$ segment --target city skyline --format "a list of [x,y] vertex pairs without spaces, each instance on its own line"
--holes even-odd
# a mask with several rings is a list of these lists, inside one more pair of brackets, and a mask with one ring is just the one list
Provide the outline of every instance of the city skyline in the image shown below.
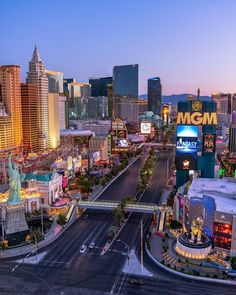
[[158,294],[176,294],[233,295],[236,289],[236,86],[236,60],[234,56],[236,47],[236,27],[234,23],[235,0],[185,0],[96,0],[6,1],[0,0],[2,15],[0,28],[3,38],[0,49],[0,294],[98,294],[152,295],[158,290]]
[[139,94],[147,93],[147,79],[156,76],[161,78],[163,86],[163,94],[186,93],[196,93],[196,89],[200,86],[202,95],[209,95],[213,92],[236,92],[234,81],[236,74],[236,61],[234,57],[236,42],[234,37],[236,33],[234,15],[236,3],[230,0],[226,2],[220,1],[181,1],[177,3],[170,1],[148,1],[148,3],[133,1],[81,1],[70,0],[70,5],[63,1],[37,2],[23,1],[19,3],[12,1],[2,1],[1,5],[3,13],[0,31],[5,38],[0,50],[0,64],[16,64],[21,66],[22,82],[24,82],[30,57],[36,43],[47,68],[63,72],[65,77],[74,77],[77,81],[88,82],[90,77],[104,77],[111,76],[113,67],[117,65],[139,64]]

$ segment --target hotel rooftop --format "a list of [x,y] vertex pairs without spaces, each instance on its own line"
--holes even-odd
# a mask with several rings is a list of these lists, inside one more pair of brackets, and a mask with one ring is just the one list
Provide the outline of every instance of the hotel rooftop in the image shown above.
[[194,178],[188,192],[189,197],[192,198],[197,197],[201,198],[205,195],[210,196],[214,198],[217,206],[216,210],[229,213],[236,215],[236,178],[225,178],[221,179],[203,178]]

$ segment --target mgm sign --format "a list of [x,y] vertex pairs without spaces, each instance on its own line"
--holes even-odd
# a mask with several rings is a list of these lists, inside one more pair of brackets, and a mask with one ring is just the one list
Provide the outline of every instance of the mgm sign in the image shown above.
[[216,112],[202,112],[202,101],[198,100],[192,102],[192,112],[178,112],[177,119],[177,125],[217,125],[217,116]]
[[202,113],[200,112],[179,112],[177,118],[177,125],[181,125],[179,124],[186,125],[217,125],[217,114],[214,112],[211,113],[207,112]]

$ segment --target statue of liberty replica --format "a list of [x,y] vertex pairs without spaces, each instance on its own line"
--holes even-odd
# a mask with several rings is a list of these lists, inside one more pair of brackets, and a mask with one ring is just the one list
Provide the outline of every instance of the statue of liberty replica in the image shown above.
[[16,245],[21,243],[24,241],[29,229],[25,219],[25,207],[20,198],[21,183],[25,178],[25,173],[19,173],[18,164],[16,163],[12,163],[11,158],[11,154],[9,154],[8,159],[8,165],[9,187],[9,194],[7,202],[5,208],[5,213],[6,213],[4,225],[5,231],[5,237],[8,241],[10,247],[11,246]]

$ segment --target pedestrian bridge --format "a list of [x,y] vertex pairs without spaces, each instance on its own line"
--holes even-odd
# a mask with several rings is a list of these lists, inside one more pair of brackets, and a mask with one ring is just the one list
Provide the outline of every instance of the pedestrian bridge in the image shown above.
[[[159,147],[163,147],[163,143],[149,142],[147,143],[143,143],[144,146],[148,146]],[[167,147],[176,147],[176,144],[168,143],[164,145]]]
[[[79,200],[77,203],[78,207],[82,208],[91,209],[109,210],[113,210],[118,207],[121,203],[122,202],[116,201],[85,201]],[[126,203],[124,209],[124,211],[129,212],[148,213],[157,213],[157,212],[162,210],[164,208],[151,203]]]

